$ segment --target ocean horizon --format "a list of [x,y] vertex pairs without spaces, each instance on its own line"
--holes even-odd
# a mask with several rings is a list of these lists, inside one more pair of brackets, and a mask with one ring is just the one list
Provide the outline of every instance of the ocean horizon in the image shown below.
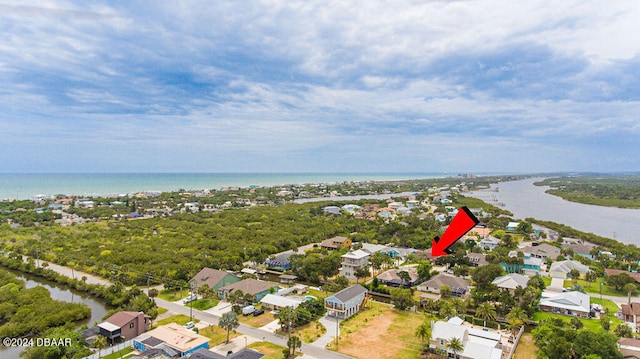
[[[439,172],[394,172],[362,173],[324,173],[317,173],[8,173],[0,174],[0,200],[8,200],[12,199],[25,200],[33,199],[36,195],[52,196],[60,194],[82,196],[102,196],[114,194],[129,194],[153,191],[168,192],[177,191],[182,189],[190,191],[194,190],[217,189],[226,187],[268,186],[311,183],[316,184],[350,181],[381,181],[440,178],[458,175],[457,173]],[[477,175],[489,175],[481,173]]]

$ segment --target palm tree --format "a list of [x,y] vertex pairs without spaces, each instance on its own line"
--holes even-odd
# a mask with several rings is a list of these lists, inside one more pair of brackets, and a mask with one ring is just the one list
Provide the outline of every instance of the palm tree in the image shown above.
[[456,357],[458,352],[464,350],[464,347],[462,342],[459,338],[455,337],[448,340],[446,345],[447,349],[453,352],[454,356],[455,357]]
[[430,323],[429,323],[425,321],[421,325],[416,328],[415,335],[421,340],[422,344],[422,352],[426,351],[425,350],[425,343],[430,341],[431,339],[432,333]]
[[105,348],[107,345],[107,341],[106,337],[102,335],[98,335],[94,341],[92,345],[92,346],[98,350],[98,358],[102,357],[101,356],[101,349]]
[[236,313],[232,311],[227,312],[223,314],[223,315],[219,321],[218,326],[226,330],[227,330],[227,336],[226,343],[230,343],[229,342],[230,331],[238,327],[240,323],[239,324],[238,318]]
[[633,283],[628,283],[623,286],[623,290],[628,292],[628,304],[631,304],[631,296],[633,292],[633,291],[637,289],[636,285]]
[[506,315],[505,319],[512,327],[513,334],[515,335],[516,329],[528,322],[529,319],[526,313],[521,307],[515,307]]
[[476,316],[484,321],[484,325],[486,328],[486,324],[487,320],[495,320],[495,319],[497,315],[495,308],[492,304],[488,303],[483,303],[476,308]]
[[453,316],[457,314],[453,306],[450,302],[446,301],[441,304],[439,311],[439,314],[443,317],[448,318]]
[[408,286],[411,281],[411,278],[408,272],[404,270],[397,273],[402,282],[402,286]]

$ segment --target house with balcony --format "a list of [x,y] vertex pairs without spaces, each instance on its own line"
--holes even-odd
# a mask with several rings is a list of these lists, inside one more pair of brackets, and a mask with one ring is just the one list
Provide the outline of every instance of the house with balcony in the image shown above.
[[337,236],[332,238],[326,239],[321,242],[321,247],[330,250],[336,250],[342,248],[350,248],[352,244],[352,242],[350,238],[339,236]]
[[151,317],[141,312],[121,311],[114,314],[98,325],[100,335],[104,336],[107,340],[108,344],[113,344],[136,337],[150,330]]
[[328,315],[343,320],[352,316],[365,307],[366,303],[368,290],[360,284],[356,284],[340,291],[329,297],[325,298],[324,305]]
[[352,252],[349,252],[341,256],[342,259],[341,266],[339,273],[350,279],[356,279],[355,271],[360,268],[367,267],[370,255],[368,252],[361,250],[357,250]]

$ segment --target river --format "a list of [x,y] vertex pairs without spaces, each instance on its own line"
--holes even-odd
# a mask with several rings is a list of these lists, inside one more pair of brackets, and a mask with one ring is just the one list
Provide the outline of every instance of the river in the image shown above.
[[[108,309],[105,303],[85,293],[80,292],[58,284],[54,282],[48,281],[38,277],[2,267],[0,267],[0,270],[5,270],[10,272],[15,275],[18,279],[25,281],[26,288],[32,288],[38,286],[44,286],[50,293],[50,295],[53,299],[67,302],[80,303],[86,304],[91,310],[91,314],[90,318],[77,322],[78,328],[85,324],[92,326],[96,321],[101,322]],[[19,359],[19,352],[24,348],[20,347],[14,347],[6,348],[0,345],[0,358],[15,359]]]
[[564,224],[584,232],[588,232],[605,237],[612,238],[623,243],[640,246],[640,209],[630,209],[599,206],[576,203],[565,200],[559,197],[545,193],[549,186],[536,186],[532,184],[544,178],[529,178],[524,180],[503,182],[491,185],[491,188],[470,192],[465,195],[481,199],[493,205],[503,204],[501,208],[511,211],[515,218],[522,219],[529,217]]

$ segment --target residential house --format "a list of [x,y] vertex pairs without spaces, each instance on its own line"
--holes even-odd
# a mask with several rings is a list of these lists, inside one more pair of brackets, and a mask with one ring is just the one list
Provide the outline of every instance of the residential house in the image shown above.
[[605,276],[608,277],[614,275],[618,275],[622,273],[626,273],[638,283],[640,283],[640,273],[627,271],[618,269],[605,269]]
[[540,299],[539,307],[541,311],[576,316],[583,318],[588,318],[590,311],[590,297],[586,294],[576,291],[572,291],[568,292],[563,292],[550,297],[544,297]]
[[384,249],[380,251],[383,252],[388,256],[395,259],[406,260],[409,255],[414,254],[419,251],[413,248],[401,247],[387,247]]
[[328,315],[340,319],[346,319],[354,315],[364,307],[366,303],[366,298],[368,290],[360,284],[356,284],[340,291],[329,297],[325,298],[324,305]]
[[147,332],[138,336],[133,339],[133,345],[134,349],[144,352],[155,349],[160,349],[167,348],[173,350],[178,357],[186,356],[202,348],[209,349],[209,338],[205,337],[185,328],[177,323],[170,323]]
[[452,358],[454,357],[454,353],[447,348],[449,341],[456,337],[460,341],[463,346],[463,350],[459,352],[455,353],[455,358],[466,359],[502,359],[502,346],[500,334],[495,332],[479,330],[462,325],[463,321],[457,317],[453,317],[448,322],[438,321],[432,324],[432,334],[429,347],[431,351]]
[[480,238],[485,238],[489,236],[491,232],[491,229],[487,227],[485,223],[480,223],[477,225],[469,231],[469,235],[474,235]]
[[150,329],[151,321],[151,317],[141,312],[125,311],[121,311],[112,315],[103,322],[98,324],[99,334],[104,336],[107,340],[109,344],[113,344],[122,341],[134,338],[135,337],[146,332]]
[[529,277],[516,273],[511,273],[506,275],[495,278],[492,282],[492,284],[496,285],[499,289],[508,290],[513,293],[517,287],[526,288],[528,285]]
[[541,258],[545,260],[548,258],[552,260],[556,260],[561,253],[561,249],[555,246],[551,245],[547,243],[543,243],[536,246],[528,246],[521,249],[521,251],[535,258]]
[[619,349],[624,359],[636,359],[640,358],[640,340],[631,338],[621,338],[617,343]]
[[[417,284],[420,280],[419,276],[415,267],[402,267],[398,269],[391,269],[384,272],[377,276],[378,280],[383,284],[390,286],[399,287],[401,286],[406,287],[411,287]],[[408,281],[403,280],[398,274],[403,271],[406,271],[409,276],[410,280]]]
[[327,214],[339,215],[341,210],[340,207],[336,206],[328,206],[322,208],[323,212]]
[[265,355],[255,350],[245,347],[233,353],[228,354],[224,355],[208,350],[204,349],[200,349],[194,352],[188,359],[262,359]]
[[447,285],[451,288],[452,292],[452,296],[461,298],[466,296],[469,291],[470,287],[470,282],[464,279],[450,274],[444,273],[439,274],[432,277],[415,288],[420,291],[440,294],[440,289],[442,285]]
[[190,282],[195,284],[195,288],[197,289],[206,284],[212,289],[216,291],[221,287],[235,283],[241,281],[241,278],[227,272],[205,267],[193,277]]
[[563,246],[564,249],[571,250],[573,251],[574,255],[579,255],[588,259],[593,260],[594,258],[591,252],[595,246],[591,245],[587,245],[580,243],[564,243]]
[[497,238],[493,236],[489,236],[484,238],[480,241],[479,245],[482,250],[492,251],[497,247],[500,245],[500,240]]
[[309,298],[298,296],[283,296],[276,294],[266,294],[260,301],[264,308],[268,308],[270,310],[279,310],[285,307],[297,308],[301,303],[305,302]]
[[286,251],[278,254],[266,260],[265,263],[267,267],[282,271],[286,270],[291,269],[291,264],[289,260],[290,256],[298,253],[292,250]]
[[341,207],[342,211],[349,214],[353,214],[354,213],[362,210],[362,207],[358,205],[352,204],[347,204]]
[[476,267],[486,265],[489,263],[486,259],[486,255],[485,255],[481,253],[475,253],[471,252],[466,255],[466,256],[469,260],[472,266]]
[[573,260],[563,260],[565,261],[556,262],[552,263],[549,271],[550,273],[550,277],[567,279],[571,278],[569,274],[571,270],[576,269],[579,271],[581,276],[583,276],[590,271],[589,267],[577,261]]
[[378,244],[366,243],[361,243],[362,247],[360,249],[367,252],[371,254],[373,254],[380,251],[385,249],[388,248],[387,246]]
[[277,292],[281,288],[275,283],[267,281],[262,281],[251,278],[247,278],[238,282],[218,288],[218,298],[226,300],[231,293],[238,291],[242,292],[244,295],[249,294],[255,297],[255,301],[260,301],[265,296],[273,291]]
[[341,256],[342,259],[341,266],[339,273],[350,279],[356,279],[355,271],[360,268],[367,267],[370,255],[368,252],[361,250],[357,250],[352,252],[347,253]]
[[506,227],[506,230],[509,231],[514,232],[518,230],[519,222],[509,222]]
[[633,302],[629,304],[622,304],[620,312],[621,316],[620,320],[621,319],[625,321],[626,323],[630,323],[637,330],[640,323],[640,303],[636,302]]
[[524,259],[524,263],[521,272],[526,275],[531,276],[538,275],[541,270],[541,268],[544,264],[544,260],[542,258],[538,258],[525,255]]
[[335,237],[323,240],[320,247],[325,248],[331,250],[336,250],[342,248],[347,248],[351,247],[352,243],[351,239],[346,237],[338,236]]

